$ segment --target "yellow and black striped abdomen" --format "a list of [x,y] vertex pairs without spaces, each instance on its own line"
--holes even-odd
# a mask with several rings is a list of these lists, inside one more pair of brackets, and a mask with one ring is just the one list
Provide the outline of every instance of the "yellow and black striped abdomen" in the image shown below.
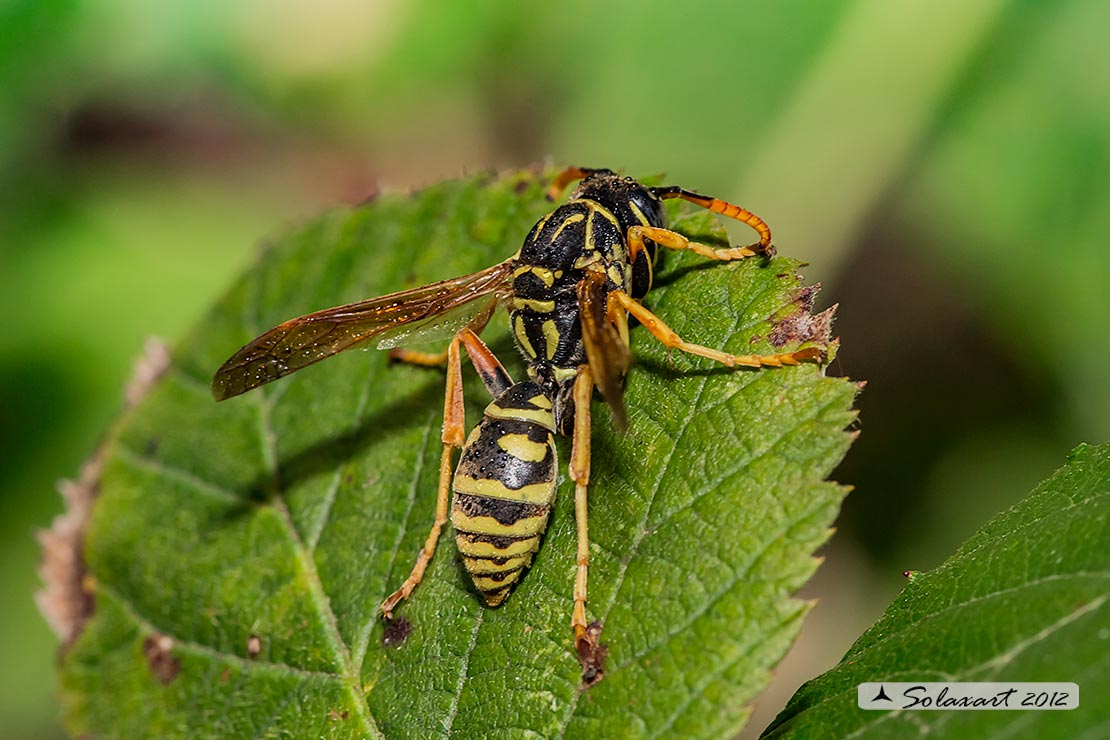
[[504,600],[531,561],[546,528],[555,493],[556,459],[552,405],[536,383],[528,381],[516,384],[494,399],[486,409],[482,420],[469,436],[463,448],[453,484],[454,499],[451,517],[458,548],[477,588],[492,607]]

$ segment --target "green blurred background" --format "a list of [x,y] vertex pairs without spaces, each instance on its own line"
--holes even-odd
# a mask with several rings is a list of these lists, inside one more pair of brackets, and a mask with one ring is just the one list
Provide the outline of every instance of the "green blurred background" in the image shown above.
[[122,386],[146,336],[179,337],[249,263],[260,241],[333,204],[360,201],[381,185],[411,186],[491,167],[524,166],[542,159],[668,175],[668,180],[744,204],[772,224],[780,251],[810,261],[826,303],[838,302],[842,353],[830,371],[869,381],[860,401],[862,435],[837,476],[855,486],[820,574],[805,592],[822,600],[752,723],[760,730],[799,682],[830,666],[900,588],[901,570],[932,568],[990,515],[1015,501],[1055,468],[1075,443],[1110,439],[1110,26],[1106,0],[890,0],[552,3],[319,0],[188,2],[7,0],[0,9],[0,308],[9,321],[0,335],[0,532],[0,724],[6,737],[61,737],[51,693],[54,638],[32,604],[38,550],[33,535],[62,509],[54,482],[74,475],[122,404]]

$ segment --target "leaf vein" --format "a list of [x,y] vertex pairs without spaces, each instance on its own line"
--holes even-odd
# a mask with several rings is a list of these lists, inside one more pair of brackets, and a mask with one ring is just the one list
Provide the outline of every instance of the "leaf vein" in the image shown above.
[[337,620],[316,569],[314,557],[298,533],[284,499],[279,476],[276,448],[276,435],[271,422],[271,400],[262,388],[254,393],[259,421],[263,457],[269,468],[275,488],[274,507],[279,512],[287,534],[294,548],[308,587],[310,599],[322,623],[325,638],[334,652],[334,658],[344,669],[346,687],[358,718],[366,732],[377,737],[384,738],[371,714],[348,648],[345,643],[339,630]]
[[741,569],[735,572],[723,589],[713,596],[695,611],[689,612],[687,618],[670,629],[658,640],[614,667],[615,671],[627,666],[661,647],[683,632],[703,616],[726,596],[749,575],[756,564],[768,551],[801,521],[822,508],[822,504],[805,511],[804,515],[775,531],[748,560]]
[[463,660],[451,705],[447,715],[444,720],[444,738],[448,738],[452,735],[453,723],[457,715],[461,698],[467,679],[469,669],[470,659],[476,646],[478,633],[483,622],[485,608],[480,606],[470,638],[468,646],[463,656]]
[[98,592],[104,592],[111,596],[137,624],[141,629],[149,633],[163,635],[173,640],[174,647],[216,659],[236,663],[245,669],[270,671],[281,674],[286,673],[309,678],[316,678],[339,681],[343,681],[345,677],[338,673],[310,670],[282,662],[263,659],[250,659],[231,653],[225,652],[204,644],[182,638],[157,625],[149,618],[140,613],[133,603],[119,590],[105,582],[98,582],[96,587]]
[[[408,525],[415,502],[419,481],[425,466],[427,442],[434,424],[435,414],[430,414],[421,442],[421,453],[417,457],[409,492],[405,513],[391,552],[389,566],[386,571],[385,585],[380,597],[376,603],[381,604],[388,595],[394,569],[403,539],[408,530]],[[359,629],[353,659],[360,672],[369,646],[369,637],[377,620],[376,608],[370,619]]]

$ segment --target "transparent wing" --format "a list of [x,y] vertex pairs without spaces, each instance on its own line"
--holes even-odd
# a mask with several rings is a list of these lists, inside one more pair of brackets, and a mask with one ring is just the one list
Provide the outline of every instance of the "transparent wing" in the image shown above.
[[444,345],[464,326],[484,326],[490,315],[497,305],[497,298],[491,296],[488,301],[472,300],[454,307],[425,320],[397,325],[378,334],[376,348],[383,350],[404,346],[433,344]]
[[229,398],[269,382],[352,347],[363,346],[371,339],[380,338],[389,346],[395,346],[427,329],[431,332],[446,331],[451,327],[460,328],[484,313],[486,317],[510,291],[510,263],[504,262],[475,273],[376,298],[327,309],[289,320],[269,330],[240,349],[221,366],[213,378],[212,391],[217,401]]
[[623,432],[627,427],[627,412],[623,402],[623,379],[631,364],[631,354],[616,328],[608,319],[604,286],[607,278],[604,273],[588,270],[578,286],[580,317],[585,353],[598,389],[611,408],[617,425]]

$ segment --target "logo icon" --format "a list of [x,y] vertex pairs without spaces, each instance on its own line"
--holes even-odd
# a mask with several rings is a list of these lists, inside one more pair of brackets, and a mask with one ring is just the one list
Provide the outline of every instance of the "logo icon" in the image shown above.
[[871,701],[877,701],[881,700],[889,702],[894,702],[885,692],[885,687],[880,683],[879,691],[877,695]]

